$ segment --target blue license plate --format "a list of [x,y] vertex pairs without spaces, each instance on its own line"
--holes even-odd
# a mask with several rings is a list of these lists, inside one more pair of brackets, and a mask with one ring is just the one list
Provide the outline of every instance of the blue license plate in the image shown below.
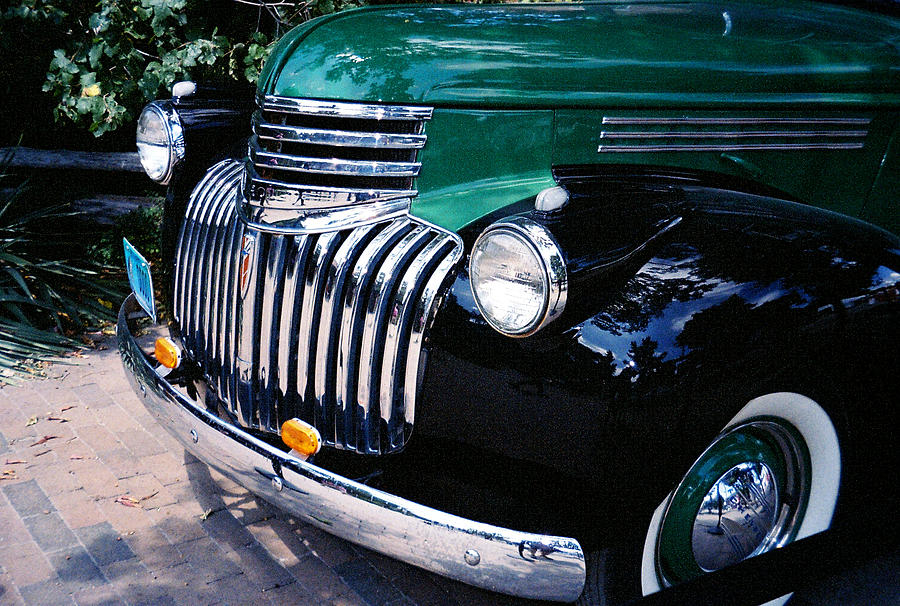
[[149,263],[127,239],[123,238],[126,266],[129,282],[136,299],[140,306],[145,310],[155,323],[156,319],[156,313],[153,286]]

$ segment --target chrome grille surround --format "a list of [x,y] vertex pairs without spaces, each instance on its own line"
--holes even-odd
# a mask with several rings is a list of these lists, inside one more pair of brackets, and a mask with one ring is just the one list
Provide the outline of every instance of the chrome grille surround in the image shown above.
[[242,164],[229,159],[211,168],[191,195],[177,250],[173,307],[186,350],[204,371],[209,387],[242,425],[277,434],[283,421],[296,416],[317,426],[326,445],[369,454],[388,453],[402,448],[411,433],[415,415],[415,399],[425,361],[423,344],[446,284],[462,256],[462,242],[457,235],[407,216],[320,234],[283,234],[261,231],[245,224],[235,211],[239,198]]
[[259,229],[277,233],[320,233],[402,216],[408,211],[412,197],[416,195],[413,181],[422,166],[416,161],[418,150],[425,146],[424,123],[434,111],[430,107],[362,104],[291,98],[266,95],[258,99],[260,108],[253,116],[253,135],[249,142],[239,211],[246,223]]

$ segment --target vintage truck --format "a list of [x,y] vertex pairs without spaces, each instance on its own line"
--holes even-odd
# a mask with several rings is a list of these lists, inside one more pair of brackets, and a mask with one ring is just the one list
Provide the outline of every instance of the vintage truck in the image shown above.
[[[877,555],[896,563],[896,446],[900,325],[900,129],[900,24],[890,3],[860,8],[818,3],[637,1],[628,3],[376,6],[315,19],[287,33],[273,50],[253,96],[179,82],[171,98],[148,104],[138,121],[137,146],[147,174],[168,187],[163,233],[166,262],[150,271],[138,253],[128,253],[134,293],[121,308],[117,330],[125,369],[148,408],[186,449],[267,500],[326,531],[412,564],[486,589],[529,598],[603,604],[639,599],[728,603],[773,601]],[[135,322],[155,312],[151,274],[166,294],[171,333],[146,352],[133,335]]]

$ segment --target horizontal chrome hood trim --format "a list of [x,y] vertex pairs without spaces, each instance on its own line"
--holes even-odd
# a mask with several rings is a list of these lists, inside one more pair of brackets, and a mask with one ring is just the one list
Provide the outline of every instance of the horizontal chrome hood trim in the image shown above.
[[191,453],[256,494],[305,521],[332,534],[429,571],[493,591],[535,599],[573,601],[580,595],[586,578],[583,549],[575,539],[522,532],[468,520],[360,484],[284,453],[210,414],[158,374],[133,337],[128,324],[130,318],[144,316],[132,295],[121,306],[117,327],[119,350],[130,382],[150,413]]
[[380,162],[326,158],[311,158],[264,151],[251,147],[249,157],[258,168],[275,168],[307,173],[333,175],[387,177],[413,177],[418,175],[421,167],[421,163],[409,162]]
[[[266,188],[264,205],[256,204],[250,205],[273,209],[294,210],[307,206],[303,200],[305,195],[327,194],[335,194],[336,199],[345,194],[346,202],[338,202],[330,206],[337,207],[379,200],[392,200],[400,198],[413,198],[419,193],[415,190],[401,190],[362,188],[333,187],[314,185],[293,184],[276,180],[260,178],[251,167],[245,167],[253,186]],[[330,208],[323,206],[319,208]]]
[[[237,213],[246,226],[266,232],[284,234],[312,234],[338,230],[388,220],[408,214],[415,191],[344,188],[283,184],[279,181],[260,179],[248,162],[236,207]],[[332,199],[329,203],[311,206],[304,200],[309,197]],[[254,194],[254,190],[263,192]]]
[[266,95],[259,101],[266,109],[308,115],[348,118],[357,118],[381,120],[427,120],[431,118],[433,110],[431,107],[415,106],[381,105],[358,103],[351,103]]
[[864,147],[864,142],[849,142],[847,143],[791,143],[779,144],[775,143],[769,144],[731,144],[709,145],[700,144],[682,145],[601,145],[597,148],[599,153],[656,152],[695,152],[760,151],[786,151],[809,150],[847,150],[860,149]]
[[819,125],[854,126],[867,125],[871,122],[870,118],[838,118],[768,117],[611,117],[607,116],[602,118],[602,124],[609,125],[756,125]]
[[254,131],[259,139],[283,142],[290,142],[337,147],[353,147],[383,149],[420,149],[424,147],[426,142],[426,136],[422,134],[362,132],[283,125],[263,122],[260,118],[260,112],[256,112],[253,117],[252,123]]
[[638,116],[607,116],[602,119],[604,130],[600,132],[598,153],[632,153],[778,151],[782,152],[812,150],[855,150],[864,148],[871,119],[866,117],[763,117],[694,116],[670,117]]
[[855,130],[843,131],[839,130],[823,131],[819,130],[807,131],[792,130],[788,131],[768,131],[752,130],[750,131],[682,131],[678,132],[670,131],[661,132],[647,131],[616,132],[608,131],[601,132],[601,139],[655,139],[678,138],[723,138],[727,139],[738,138],[788,138],[792,137],[803,138],[858,138],[867,136],[867,130]]

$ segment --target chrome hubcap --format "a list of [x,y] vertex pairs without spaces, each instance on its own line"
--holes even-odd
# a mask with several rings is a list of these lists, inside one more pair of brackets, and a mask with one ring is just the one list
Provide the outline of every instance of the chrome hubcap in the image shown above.
[[717,438],[692,466],[672,495],[664,512],[656,545],[658,575],[663,584],[670,585],[694,578],[704,573],[720,569],[781,546],[792,540],[803,517],[809,493],[809,456],[804,441],[792,427],[775,419],[762,418],[752,420],[732,428]]
[[694,521],[692,531],[692,552],[697,563],[704,571],[713,571],[741,561],[757,552],[776,524],[778,495],[776,482],[772,469],[760,462],[745,462],[731,468],[715,482],[703,499]]

